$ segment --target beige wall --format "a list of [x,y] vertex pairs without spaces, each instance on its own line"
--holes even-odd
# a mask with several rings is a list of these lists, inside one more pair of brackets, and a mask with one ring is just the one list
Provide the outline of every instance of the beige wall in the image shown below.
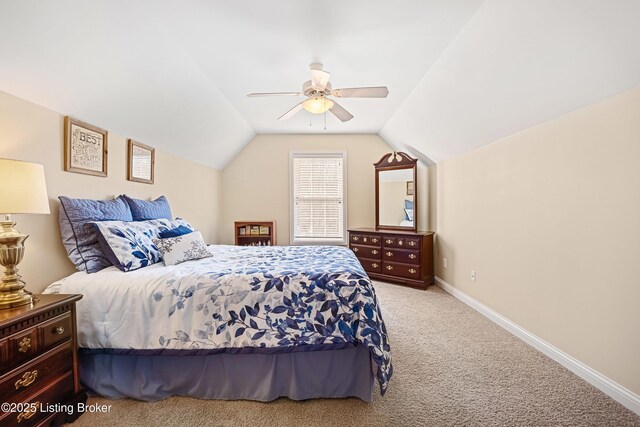
[[[155,185],[150,185],[126,181],[126,170],[127,158],[125,137],[109,134],[109,161],[108,178],[96,177],[63,171],[63,115],[4,93],[0,91],[0,157],[36,162],[44,165],[51,210],[51,215],[14,215],[18,230],[30,235],[27,241],[25,257],[19,267],[30,291],[39,292],[52,282],[73,272],[75,268],[67,257],[61,241],[58,223],[58,196],[63,195],[72,197],[106,199],[123,193],[140,198],[156,197],[164,194],[169,199],[174,216],[182,216],[200,229],[208,242],[217,242],[220,215],[221,172],[175,156],[156,150]],[[154,141],[141,141],[152,146]]]
[[233,222],[237,220],[277,220],[277,244],[288,245],[290,241],[289,158],[290,151],[347,151],[347,207],[348,211],[347,220],[348,227],[370,227],[375,225],[374,198],[374,170],[373,163],[392,150],[378,135],[259,135],[223,170],[223,191],[221,237],[222,243],[234,243]]
[[[630,91],[526,130],[437,166],[437,188],[438,276],[538,336],[634,392],[640,393],[640,87]],[[470,270],[477,270],[477,283],[470,281]],[[448,257],[448,269],[442,269],[442,257]]]

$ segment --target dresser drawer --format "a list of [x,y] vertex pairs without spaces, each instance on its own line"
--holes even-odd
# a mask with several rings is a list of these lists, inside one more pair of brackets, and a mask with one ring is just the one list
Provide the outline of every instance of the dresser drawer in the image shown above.
[[[28,409],[18,413],[14,412],[4,413],[0,414],[0,425],[8,427],[27,427],[36,425],[45,418],[51,415],[51,407],[57,403],[68,401],[73,395],[74,389],[73,375],[70,371],[68,374],[60,378],[50,385],[18,403],[18,405],[25,405]],[[45,410],[33,410],[37,405]]]
[[7,367],[15,366],[34,357],[38,351],[38,333],[37,328],[32,328],[9,337],[6,341],[9,363]]
[[380,236],[355,233],[350,233],[350,243],[355,244],[366,245],[380,247],[381,241]]
[[382,249],[383,259],[393,262],[398,262],[414,264],[420,264],[420,250],[393,249],[389,248]]
[[70,313],[66,313],[53,319],[38,326],[38,329],[42,338],[42,347],[43,349],[51,347],[70,338],[72,331],[72,322]]
[[419,280],[421,276],[420,267],[416,265],[405,264],[385,261],[383,263],[382,273],[406,278]]
[[391,236],[384,236],[383,241],[383,246],[387,247],[398,248],[418,249],[420,246],[421,239],[417,237]]
[[381,272],[382,262],[378,260],[374,260],[362,259],[360,261],[365,271],[370,272]]
[[350,244],[351,248],[358,258],[376,259],[380,261],[382,250],[378,247],[373,247],[358,245]]
[[20,401],[27,394],[32,394],[34,390],[42,389],[44,384],[50,383],[58,377],[72,371],[73,363],[71,341],[68,342],[40,356],[33,361],[7,374],[0,378],[0,402],[13,402]]

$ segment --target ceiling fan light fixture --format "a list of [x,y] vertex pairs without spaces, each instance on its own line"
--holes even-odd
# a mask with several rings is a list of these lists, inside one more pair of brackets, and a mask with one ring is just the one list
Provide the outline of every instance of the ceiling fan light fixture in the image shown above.
[[333,101],[322,96],[318,96],[314,97],[310,97],[302,103],[303,108],[307,111],[314,114],[321,114],[332,108],[334,105]]

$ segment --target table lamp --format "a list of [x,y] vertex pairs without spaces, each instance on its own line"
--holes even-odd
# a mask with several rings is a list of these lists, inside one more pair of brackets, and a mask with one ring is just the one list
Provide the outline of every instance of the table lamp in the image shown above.
[[0,309],[32,304],[32,295],[24,290],[25,283],[21,278],[16,267],[22,259],[24,254],[24,242],[28,236],[21,233],[14,228],[16,223],[11,220],[11,214],[46,214],[50,213],[43,166],[39,164],[0,158],[0,265],[5,267],[4,276],[0,281]]

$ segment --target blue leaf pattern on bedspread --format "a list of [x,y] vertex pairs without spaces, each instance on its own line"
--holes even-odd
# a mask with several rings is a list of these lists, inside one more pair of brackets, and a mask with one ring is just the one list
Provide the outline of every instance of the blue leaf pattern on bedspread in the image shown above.
[[352,252],[346,248],[323,246],[300,246],[296,247],[227,247],[224,255],[189,263],[189,274],[166,280],[166,292],[155,292],[150,298],[155,302],[171,300],[166,317],[176,316],[190,304],[191,330],[179,330],[157,338],[160,346],[167,349],[201,350],[242,348],[248,352],[270,349],[274,352],[304,351],[322,348],[339,348],[360,343],[368,348],[377,367],[377,377],[383,395],[392,374],[392,368],[389,341],[374,288],[359,262]]

